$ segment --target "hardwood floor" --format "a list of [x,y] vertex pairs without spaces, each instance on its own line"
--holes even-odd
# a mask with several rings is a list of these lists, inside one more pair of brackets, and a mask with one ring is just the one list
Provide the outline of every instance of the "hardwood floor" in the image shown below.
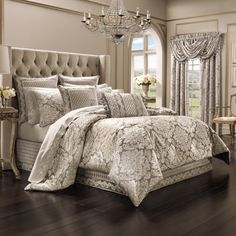
[[210,173],[158,190],[149,194],[139,208],[135,208],[127,197],[122,196],[93,188],[80,185],[75,185],[66,190],[55,193],[33,192],[26,192],[23,190],[27,183],[28,172],[23,172],[23,180],[15,180],[11,171],[4,172],[0,179],[0,236],[5,235],[9,236],[18,235],[30,236],[43,235],[83,235],[87,236],[92,235],[106,236],[131,235],[137,236],[156,235],[166,236],[189,235],[193,236],[212,235],[217,236],[236,235],[236,142],[234,149],[231,145],[232,155],[232,164],[229,166],[219,160],[213,160],[214,170]]

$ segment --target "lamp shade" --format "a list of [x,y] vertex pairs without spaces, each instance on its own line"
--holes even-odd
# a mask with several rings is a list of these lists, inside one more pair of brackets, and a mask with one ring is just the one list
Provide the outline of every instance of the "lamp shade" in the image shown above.
[[9,74],[10,72],[10,68],[9,53],[8,47],[3,45],[0,45],[0,74]]

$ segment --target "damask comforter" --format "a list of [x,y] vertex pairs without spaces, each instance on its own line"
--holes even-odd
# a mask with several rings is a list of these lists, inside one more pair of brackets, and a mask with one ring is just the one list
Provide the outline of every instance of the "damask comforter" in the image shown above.
[[201,121],[189,117],[177,116],[152,116],[120,118],[107,118],[107,114],[102,105],[75,110],[67,114],[51,125],[39,152],[33,168],[29,178],[30,183],[24,190],[53,191],[66,188],[74,183],[78,166],[101,171],[107,173],[110,179],[116,183],[129,197],[135,206],[139,205],[145,197],[159,181],[163,179],[163,170],[176,168],[188,163],[217,155],[228,151],[227,147],[214,131]]

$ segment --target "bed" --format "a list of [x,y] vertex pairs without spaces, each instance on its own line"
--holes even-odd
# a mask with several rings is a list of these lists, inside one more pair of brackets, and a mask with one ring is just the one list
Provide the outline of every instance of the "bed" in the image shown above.
[[[62,74],[66,76],[86,76],[99,75],[100,77],[99,83],[110,83],[110,67],[109,56],[101,55],[86,55],[80,54],[59,52],[36,50],[16,48],[11,48],[12,68],[12,76],[31,77],[41,77],[50,76],[58,74]],[[31,125],[25,122],[18,125],[18,136],[16,142],[16,156],[17,164],[20,169],[30,171],[34,165],[36,157],[40,149],[42,143],[49,128],[49,126],[43,127],[43,128],[38,125]],[[212,155],[207,156],[209,157],[199,160],[195,160],[174,168],[165,168],[162,173],[163,177],[150,191],[188,179],[205,173],[212,170]],[[82,162],[78,169],[77,173],[76,182],[86,185],[117,193],[127,195],[123,188],[118,185],[115,181],[110,178],[105,170],[99,170],[92,165],[87,168]],[[222,144],[224,146],[221,152],[224,153],[228,152],[227,147]],[[98,121],[100,125],[103,121]],[[139,206],[140,203],[134,204]]]

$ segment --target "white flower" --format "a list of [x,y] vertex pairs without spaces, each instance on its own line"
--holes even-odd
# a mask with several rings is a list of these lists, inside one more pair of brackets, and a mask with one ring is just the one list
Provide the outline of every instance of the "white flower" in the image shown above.
[[0,96],[5,99],[10,99],[12,97],[16,96],[15,89],[7,87],[3,88],[5,87],[0,87]]
[[5,99],[9,99],[10,98],[10,94],[9,90],[3,90],[2,94]]
[[136,82],[139,86],[142,85],[149,85],[153,84],[153,85],[155,84],[157,80],[156,77],[148,74],[146,75],[142,75],[138,76],[135,78]]

